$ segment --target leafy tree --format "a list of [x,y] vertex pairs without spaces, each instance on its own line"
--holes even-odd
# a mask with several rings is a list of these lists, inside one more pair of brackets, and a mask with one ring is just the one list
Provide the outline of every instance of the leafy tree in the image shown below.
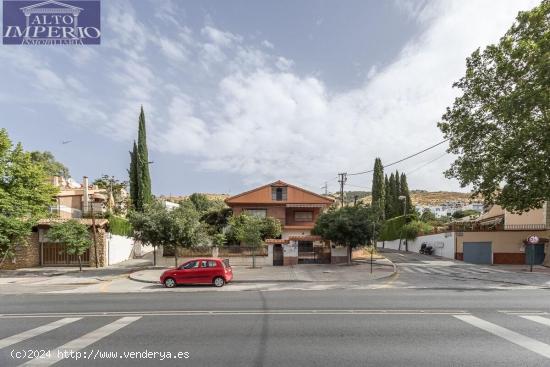
[[232,209],[227,207],[224,208],[210,211],[202,215],[200,219],[203,223],[207,224],[209,228],[209,231],[211,234],[222,233],[229,223],[229,219],[231,218],[232,214]]
[[189,206],[183,205],[175,209],[171,210],[166,209],[160,202],[154,202],[145,206],[143,212],[132,211],[129,216],[130,221],[134,229],[135,237],[142,242],[151,244],[155,249],[159,246],[166,246],[174,250],[175,265],[177,268],[178,262],[177,248],[182,247],[187,248],[196,246],[205,242],[206,238],[206,232],[204,227],[199,220],[200,216],[198,212]]
[[427,209],[424,209],[420,217],[420,219],[424,222],[428,223],[429,222],[434,221],[437,219],[435,215],[432,211],[426,208]]
[[495,203],[512,212],[521,212],[534,208],[540,208],[550,197],[550,108],[550,0],[544,0],[532,10],[519,13],[515,22],[497,44],[488,46],[483,50],[478,49],[466,60],[466,75],[452,85],[461,90],[461,94],[447,110],[438,126],[449,140],[449,152],[459,156],[445,173],[448,178],[457,178],[463,187],[472,185],[474,196],[481,194],[488,204]]
[[65,247],[64,251],[70,255],[76,255],[78,258],[80,271],[82,271],[82,256],[90,247],[92,243],[88,229],[86,225],[82,224],[74,219],[72,219],[65,222],[53,224],[51,228],[48,230],[47,235],[48,239],[57,242],[63,243]]
[[253,262],[252,267],[256,268],[256,256],[255,258],[256,249],[262,245],[262,229],[264,228],[263,219],[244,213],[240,214],[240,215],[232,217],[230,221],[231,231],[232,234],[236,240],[245,244],[253,249]]
[[402,227],[402,238],[405,239],[406,251],[408,251],[408,240],[414,240],[420,235],[429,233],[433,230],[432,226],[424,222],[415,220],[410,222],[406,224]]
[[54,156],[51,152],[47,151],[42,152],[38,151],[34,151],[30,153],[31,159],[34,163],[42,165],[47,175],[52,176],[60,176],[66,179],[70,178],[69,170],[66,166],[61,163],[56,161]]
[[5,129],[0,129],[0,267],[6,258],[14,256],[14,249],[16,245],[25,245],[32,228],[37,219],[47,216],[49,208],[58,189],[48,182],[48,175],[45,171],[44,166],[33,161],[30,153],[24,151],[21,144],[13,146]]
[[105,175],[105,174],[100,177],[94,180],[93,184],[102,189],[106,190],[109,194],[113,196],[114,202],[114,206],[113,210],[115,214],[119,214],[124,213],[128,206],[126,190],[128,186],[128,181],[121,181],[117,179],[113,176]]
[[372,229],[373,217],[373,212],[366,206],[351,206],[330,210],[320,215],[317,220],[312,233],[318,235],[339,245],[348,246],[348,263],[351,263],[351,249],[362,245],[366,245],[373,237]]
[[203,214],[214,208],[215,203],[214,202],[208,199],[207,195],[200,193],[193,193],[193,194],[189,196],[188,200],[192,203],[194,207],[199,213]]
[[216,233],[211,236],[212,243],[217,247],[222,247],[226,244],[227,240],[225,234],[221,233]]
[[264,241],[269,238],[279,238],[282,233],[282,228],[281,223],[278,219],[270,217],[266,217],[261,220],[260,232],[261,238]]
[[383,219],[385,217],[384,213],[385,209],[385,194],[384,175],[383,166],[380,158],[376,158],[374,166],[372,186],[372,207],[378,211],[379,217]]
[[129,175],[130,190],[130,194],[133,206],[136,210],[140,211],[144,210],[144,206],[152,201],[151,181],[149,169],[148,151],[146,139],[146,131],[144,111],[142,105],[139,117],[138,128],[138,139],[137,144],[134,142],[133,150],[130,154],[131,158],[130,167],[128,171]]

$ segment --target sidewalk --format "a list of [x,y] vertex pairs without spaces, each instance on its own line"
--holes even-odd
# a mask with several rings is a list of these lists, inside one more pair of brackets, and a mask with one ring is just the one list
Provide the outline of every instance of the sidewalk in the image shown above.
[[110,266],[101,268],[89,267],[84,267],[81,273],[78,267],[49,267],[23,268],[16,270],[4,270],[0,271],[0,284],[35,284],[39,283],[45,285],[78,285],[95,284],[121,277],[144,268],[151,266],[150,260],[136,259],[132,259]]
[[[395,270],[394,264],[386,258],[382,259],[376,259],[373,263],[373,272],[370,274],[370,264],[367,260],[359,261],[354,261],[352,265],[335,265],[303,264],[292,266],[267,266],[260,268],[252,268],[244,266],[232,266],[234,277],[233,283],[258,283],[289,282],[367,282],[388,277],[394,274]],[[162,269],[153,269],[141,270],[130,274],[129,278],[135,281],[149,283],[159,283],[160,274],[167,269]]]

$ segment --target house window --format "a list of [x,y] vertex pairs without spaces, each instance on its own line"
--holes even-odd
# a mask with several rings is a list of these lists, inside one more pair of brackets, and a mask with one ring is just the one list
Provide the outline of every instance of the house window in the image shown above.
[[259,218],[266,218],[267,214],[267,209],[246,209],[244,210],[246,214]]
[[296,211],[298,212],[294,212],[294,220],[297,222],[312,222],[313,220],[313,213],[310,211]]
[[286,201],[287,199],[287,187],[272,187],[272,200],[275,201]]

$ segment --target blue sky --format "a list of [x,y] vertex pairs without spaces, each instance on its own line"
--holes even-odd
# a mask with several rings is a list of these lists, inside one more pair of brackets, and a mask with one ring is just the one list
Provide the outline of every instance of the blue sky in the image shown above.
[[[0,127],[5,127],[14,141],[21,141],[27,150],[48,150],[69,167],[72,177],[114,175],[125,180],[132,140],[136,137],[138,110],[143,104],[147,119],[153,186],[155,194],[186,194],[194,192],[236,193],[253,186],[280,179],[317,191],[328,180],[330,190],[337,190],[336,173],[369,170],[377,156],[387,163],[443,140],[435,124],[458,92],[450,87],[464,72],[466,56],[477,48],[497,41],[511,25],[518,11],[532,8],[538,2],[511,0],[487,1],[363,1],[228,1],[102,0],[102,44],[98,46],[0,46],[0,61],[3,71],[0,81]],[[414,189],[458,190],[458,182],[444,178],[442,172],[454,158],[442,155],[445,145],[392,168],[409,173],[409,186]],[[348,189],[370,188],[371,175],[350,177]]]

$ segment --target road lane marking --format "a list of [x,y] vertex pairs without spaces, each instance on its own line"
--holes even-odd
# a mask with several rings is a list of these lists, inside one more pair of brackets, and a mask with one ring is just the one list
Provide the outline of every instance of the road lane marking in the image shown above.
[[550,319],[541,316],[525,315],[521,315],[519,316],[523,318],[532,321],[548,326],[550,326]]
[[[90,312],[78,313],[77,315],[84,317],[106,317],[139,316],[198,316],[213,315],[224,316],[247,315],[317,315],[321,314],[328,315],[378,315],[382,314],[387,315],[426,315],[430,314],[435,315],[440,314],[444,315],[469,314],[469,312],[464,310],[427,309],[423,310],[405,309],[396,309],[390,310],[374,309],[326,310],[317,310],[273,310],[269,311],[257,310],[190,310],[160,311],[125,311],[103,312]],[[71,313],[38,313],[36,314],[21,314],[1,315],[0,319],[27,318],[31,318],[60,317],[74,315]]]
[[539,341],[515,332],[492,323],[471,315],[454,315],[454,317],[471,325],[495,335],[538,354],[550,359],[550,345],[543,343]]
[[0,340],[0,349],[4,348],[9,346],[20,342],[34,337],[45,333],[81,319],[81,316],[76,318],[65,318],[34,328],[6,338]]
[[64,359],[63,351],[76,352],[104,338],[141,318],[142,317],[123,317],[113,322],[69,342],[51,351],[51,358],[35,358],[21,365],[22,366],[50,366]]

